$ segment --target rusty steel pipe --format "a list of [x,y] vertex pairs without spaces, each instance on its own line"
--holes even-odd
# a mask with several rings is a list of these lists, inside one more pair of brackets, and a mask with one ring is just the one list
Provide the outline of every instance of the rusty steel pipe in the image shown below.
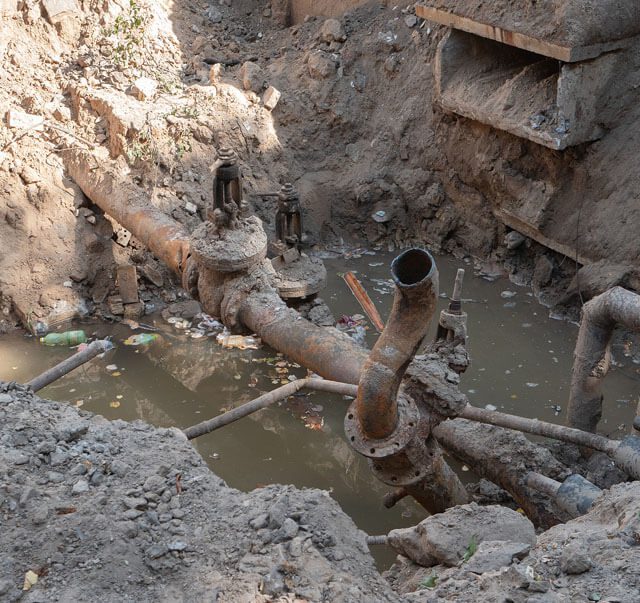
[[336,330],[319,327],[305,319],[295,310],[288,308],[276,292],[264,290],[249,294],[240,307],[239,316],[241,323],[260,336],[263,341],[272,347],[326,379],[345,383],[358,384],[362,367],[366,360],[368,351],[360,347],[349,337]]
[[398,407],[397,396],[401,381],[408,366],[426,335],[435,310],[438,293],[438,271],[433,257],[426,250],[415,248],[404,252],[395,258],[391,266],[391,273],[397,287],[392,308],[385,328],[364,364],[359,382],[358,394],[355,408],[362,432],[367,437],[373,439],[385,439],[393,433],[398,423]]
[[595,432],[601,417],[603,400],[602,383],[609,369],[610,363],[610,342],[615,326],[621,325],[630,330],[640,331],[640,295],[620,287],[615,287],[588,301],[582,309],[582,319],[574,354],[574,360],[567,416],[569,426],[585,431]]
[[155,256],[177,274],[182,275],[189,252],[189,235],[180,224],[152,205],[148,195],[139,187],[118,175],[108,162],[99,162],[97,157],[89,151],[78,149],[70,149],[62,152],[65,167],[70,176],[88,198],[107,214],[128,230],[147,247],[152,251]]

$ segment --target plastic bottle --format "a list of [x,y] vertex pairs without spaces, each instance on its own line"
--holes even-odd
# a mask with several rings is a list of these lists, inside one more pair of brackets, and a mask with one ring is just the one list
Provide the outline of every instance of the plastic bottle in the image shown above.
[[50,333],[44,337],[40,337],[40,342],[49,346],[74,346],[86,342],[87,338],[85,332],[82,330],[76,330],[74,331],[70,331],[59,333]]
[[133,335],[128,338],[122,342],[126,345],[131,346],[148,345],[160,337],[157,334],[141,333],[139,334]]

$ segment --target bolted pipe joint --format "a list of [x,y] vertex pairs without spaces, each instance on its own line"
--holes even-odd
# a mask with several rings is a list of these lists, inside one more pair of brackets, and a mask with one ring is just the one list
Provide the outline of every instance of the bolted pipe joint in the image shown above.
[[355,414],[362,434],[368,439],[385,439],[392,435],[398,426],[398,392],[404,373],[426,335],[435,310],[438,293],[438,271],[433,257],[426,250],[415,248],[404,252],[394,259],[391,266],[391,272],[396,288],[393,306],[385,328],[370,354],[361,374],[358,394],[355,404]]
[[410,397],[398,392],[405,372],[425,337],[435,311],[438,292],[438,272],[434,259],[426,250],[410,248],[392,262],[391,270],[396,289],[393,306],[385,328],[364,365],[359,383],[357,398],[351,406],[345,419],[345,431],[352,447],[369,460],[371,468],[376,477],[388,485],[407,487],[411,495],[430,474],[430,466],[439,455],[432,449],[435,444],[430,437],[429,413],[418,407]]

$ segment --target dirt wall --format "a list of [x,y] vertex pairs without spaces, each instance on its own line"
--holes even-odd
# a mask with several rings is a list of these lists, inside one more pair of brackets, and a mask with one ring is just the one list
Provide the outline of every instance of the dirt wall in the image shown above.
[[[332,17],[339,16],[354,8],[365,4],[372,0],[291,0],[291,14],[293,23],[301,23],[307,15]],[[392,4],[391,0],[382,0],[376,4]]]

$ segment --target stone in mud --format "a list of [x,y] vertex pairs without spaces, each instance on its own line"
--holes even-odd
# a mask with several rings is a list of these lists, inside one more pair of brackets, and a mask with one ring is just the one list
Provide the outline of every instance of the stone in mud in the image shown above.
[[262,89],[264,85],[264,74],[262,69],[258,64],[248,61],[242,65],[240,72],[240,77],[241,77],[244,90],[259,93]]
[[315,52],[309,55],[307,65],[310,76],[315,79],[326,79],[336,71],[336,63],[324,53],[320,52]]
[[394,530],[389,534],[389,543],[393,549],[419,564],[427,567],[438,564],[456,566],[463,558],[470,544],[474,541],[478,544],[484,541],[499,541],[533,545],[536,541],[534,526],[527,518],[508,508],[496,505],[481,507],[475,503],[459,506],[429,517],[413,528]]
[[329,43],[334,42],[344,42],[346,39],[346,35],[341,22],[336,19],[327,19],[323,24],[319,32],[319,39],[324,42]]
[[592,566],[592,561],[584,549],[584,546],[580,546],[577,542],[566,546],[562,553],[560,563],[562,571],[571,575],[576,575],[584,573],[590,570]]
[[270,85],[265,92],[263,96],[263,103],[266,108],[271,111],[275,108],[279,101],[281,97],[281,92],[274,87]]

